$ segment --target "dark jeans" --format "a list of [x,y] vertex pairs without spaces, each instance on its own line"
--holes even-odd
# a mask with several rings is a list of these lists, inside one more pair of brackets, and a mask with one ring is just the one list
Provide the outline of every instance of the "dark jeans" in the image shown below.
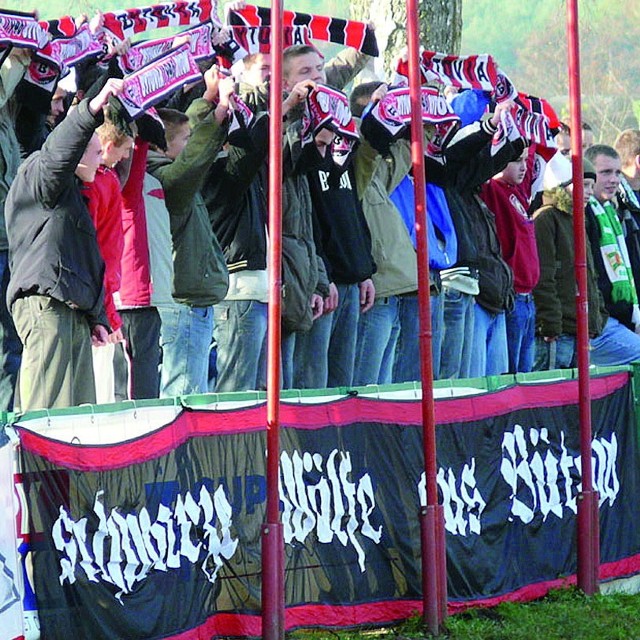
[[[154,306],[134,309],[125,309],[119,311],[123,323],[122,330],[125,340],[121,348],[117,348],[114,365],[115,369],[116,400],[158,398],[160,379],[159,371],[160,357],[160,315]],[[124,359],[126,366],[121,365]]]

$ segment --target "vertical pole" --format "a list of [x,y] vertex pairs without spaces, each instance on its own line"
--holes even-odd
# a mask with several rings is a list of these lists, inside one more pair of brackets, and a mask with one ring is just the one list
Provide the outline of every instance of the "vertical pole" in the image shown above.
[[573,178],[573,215],[575,250],[575,268],[578,292],[577,299],[577,336],[579,399],[579,416],[582,489],[578,496],[577,528],[578,586],[587,595],[593,595],[598,589],[599,557],[599,530],[598,493],[593,489],[592,472],[592,445],[589,363],[589,341],[587,285],[587,263],[583,177],[581,97],[579,43],[578,0],[567,0],[567,29],[571,126],[571,147]]
[[423,441],[426,481],[427,505],[420,510],[422,558],[423,615],[428,630],[434,635],[439,633],[446,614],[447,587],[446,580],[446,554],[443,506],[438,504],[436,447],[433,390],[432,337],[430,310],[429,260],[427,238],[426,186],[419,58],[419,25],[417,0],[407,0],[408,54],[411,109],[411,152],[415,192],[415,218],[418,268],[419,332],[422,396]]
[[267,450],[266,471],[267,493],[266,521],[262,529],[262,637],[266,640],[284,640],[285,601],[284,596],[284,542],[279,510],[279,459],[281,339],[281,310],[282,270],[281,261],[282,227],[282,68],[283,33],[281,27],[283,10],[282,0],[271,0],[271,74],[269,140],[269,191],[268,200],[269,222],[269,253],[268,257],[269,273],[267,406]]

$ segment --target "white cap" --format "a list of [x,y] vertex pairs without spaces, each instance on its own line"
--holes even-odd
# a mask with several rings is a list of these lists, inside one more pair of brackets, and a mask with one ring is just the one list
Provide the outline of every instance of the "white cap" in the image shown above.
[[568,158],[558,151],[550,160],[546,165],[543,180],[543,187],[544,191],[553,189],[559,186],[566,186],[572,182],[572,164]]

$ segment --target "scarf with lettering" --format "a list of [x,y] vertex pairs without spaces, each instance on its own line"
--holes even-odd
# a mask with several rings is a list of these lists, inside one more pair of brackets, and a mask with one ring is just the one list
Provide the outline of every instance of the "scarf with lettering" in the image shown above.
[[344,166],[354,148],[359,136],[356,123],[351,113],[347,96],[342,92],[322,84],[317,84],[315,89],[310,91],[306,101],[302,121],[302,146],[313,143],[314,137],[322,128],[327,128],[336,134],[331,150],[334,161],[338,166]]
[[216,18],[217,12],[217,0],[180,0],[173,2],[168,2],[146,7],[129,9],[113,12],[104,13],[104,32],[117,43],[141,33],[168,27],[186,27],[195,26],[211,20],[216,26],[221,26]]
[[37,20],[34,14],[0,9],[0,55],[4,52],[6,53],[13,46],[36,50],[40,49],[46,46],[48,42],[48,37],[47,30]]
[[[122,56],[118,60],[120,67],[124,73],[130,73],[139,69],[154,59],[172,49],[176,35],[160,39],[145,40],[135,44]],[[190,50],[193,58],[197,61],[213,57],[215,53],[213,44],[220,29],[211,21],[207,22],[181,32],[177,35],[190,37]]]
[[[498,82],[498,69],[491,55],[485,54],[462,56],[447,55],[430,51],[422,51],[420,57],[421,80],[423,84],[437,81],[460,89],[477,89],[492,92]],[[396,77],[393,84],[408,84],[409,70],[409,62],[400,60],[396,68]]]
[[[307,28],[309,38],[333,43],[355,48],[368,55],[376,57],[380,54],[374,32],[368,25],[362,22],[351,20],[284,10],[282,24],[277,27],[286,29],[292,29],[291,34],[295,34],[294,28],[302,26]],[[270,8],[249,5],[242,9],[230,11],[226,17],[226,22],[235,31],[235,27],[252,28],[257,28],[270,26],[271,15]]]
[[[53,93],[59,79],[68,74],[70,68],[90,58],[98,58],[104,55],[104,51],[101,43],[91,32],[87,22],[77,28],[73,25],[74,32],[68,36],[69,27],[68,20],[61,20],[52,21],[48,29],[49,33],[57,35],[36,51],[24,77],[25,81],[34,87],[39,92],[49,94]],[[49,23],[41,22],[41,26]]]
[[190,51],[190,45],[186,43],[159,56],[140,69],[124,77],[124,88],[122,94],[117,96],[130,117],[134,119],[144,114],[145,110],[159,102],[166,96],[187,84],[201,79],[202,75],[199,68]]
[[[411,123],[411,101],[409,87],[400,87],[390,89],[384,98],[377,103],[368,114],[377,120],[394,138],[398,138]],[[444,96],[432,87],[422,86],[421,91],[422,119],[423,123],[434,125],[441,147],[445,147],[459,126],[460,119]]]
[[[228,47],[229,54],[223,50],[219,52],[222,57],[228,57],[230,64],[234,64],[248,55],[259,53],[270,53],[271,26],[234,26],[227,27],[233,46]],[[311,44],[311,31],[307,25],[293,25],[283,27],[283,49],[294,45]]]
[[611,296],[613,303],[623,301],[635,306],[632,320],[636,325],[640,319],[640,311],[638,311],[638,300],[628,252],[621,224],[618,218],[617,213],[611,203],[607,201],[603,206],[596,198],[591,197],[588,203],[597,221],[600,232],[599,246],[605,268],[606,274],[612,286]]
[[516,100],[518,96],[518,92],[513,84],[506,74],[498,66],[497,71],[497,76],[496,83],[493,90],[493,98],[497,104],[509,100]]

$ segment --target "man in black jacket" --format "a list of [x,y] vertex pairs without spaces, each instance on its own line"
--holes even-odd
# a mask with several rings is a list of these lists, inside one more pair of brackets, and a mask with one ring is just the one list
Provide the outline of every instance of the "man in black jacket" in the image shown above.
[[110,96],[122,93],[122,80],[110,79],[94,99],[82,101],[49,136],[40,151],[34,153],[23,163],[9,192],[5,207],[8,237],[11,278],[8,289],[7,301],[24,348],[19,378],[19,402],[15,403],[22,411],[45,408],[63,407],[96,402],[91,347],[106,344],[108,333],[103,290],[104,265],[96,240],[96,233],[80,189],[82,182],[92,182],[101,161],[101,145],[94,131],[103,121],[103,109]]

